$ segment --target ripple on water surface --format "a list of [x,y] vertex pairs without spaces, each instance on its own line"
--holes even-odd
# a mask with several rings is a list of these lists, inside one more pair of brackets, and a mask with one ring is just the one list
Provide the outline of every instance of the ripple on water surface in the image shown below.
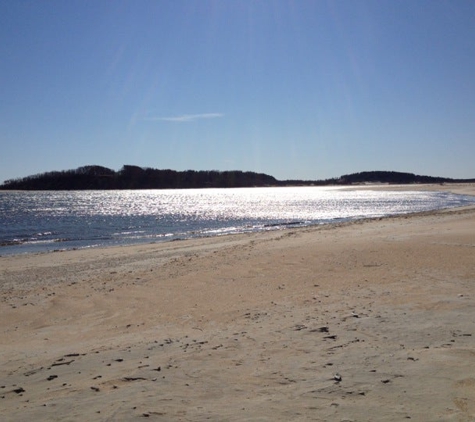
[[252,231],[271,230],[363,218],[377,217],[475,204],[475,198],[442,192],[350,190],[330,187],[289,187],[283,188],[204,189],[186,190],[83,191],[11,192],[0,192],[0,255],[99,246],[117,245],[169,240],[203,236],[214,236]]

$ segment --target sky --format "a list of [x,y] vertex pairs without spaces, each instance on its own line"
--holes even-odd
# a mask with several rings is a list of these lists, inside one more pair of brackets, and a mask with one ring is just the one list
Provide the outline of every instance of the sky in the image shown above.
[[457,178],[475,178],[475,2],[462,0],[314,0],[308,1],[254,0],[0,0],[0,181],[55,170],[65,170],[87,165],[101,165],[118,171],[124,164],[161,169],[186,170],[237,170],[262,172],[280,179],[320,180],[361,171],[384,170]]

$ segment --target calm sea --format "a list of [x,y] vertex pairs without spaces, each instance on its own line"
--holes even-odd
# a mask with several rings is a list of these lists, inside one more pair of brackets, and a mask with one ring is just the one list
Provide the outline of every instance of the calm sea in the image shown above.
[[231,189],[109,191],[0,192],[0,255],[46,252],[56,250],[157,242],[188,238],[282,229],[293,227],[332,223],[370,217],[377,217],[454,207],[475,204],[475,198],[442,192],[377,191],[319,187],[294,187],[290,188],[255,188]]

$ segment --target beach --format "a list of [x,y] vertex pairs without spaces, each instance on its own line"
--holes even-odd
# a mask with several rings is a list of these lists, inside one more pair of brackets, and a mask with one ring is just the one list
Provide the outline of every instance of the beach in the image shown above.
[[[475,206],[457,209],[320,226],[152,244],[0,257],[0,343],[0,419],[4,421],[122,421],[147,419],[161,421],[475,421]],[[475,195],[475,185],[423,187]]]

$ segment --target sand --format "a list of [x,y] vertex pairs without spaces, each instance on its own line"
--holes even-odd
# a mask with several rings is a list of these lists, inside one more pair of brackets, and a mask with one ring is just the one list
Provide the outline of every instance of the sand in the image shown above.
[[[148,419],[163,421],[475,421],[475,207],[456,210],[362,221],[346,224],[127,247],[84,250],[0,258],[0,358],[0,421],[123,421]],[[475,194],[475,186],[431,187]]]

